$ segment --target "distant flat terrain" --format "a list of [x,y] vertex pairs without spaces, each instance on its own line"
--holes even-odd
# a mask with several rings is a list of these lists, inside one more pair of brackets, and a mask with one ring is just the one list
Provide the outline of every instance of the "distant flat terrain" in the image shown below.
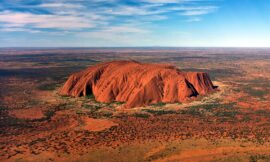
[[[95,161],[222,161],[270,161],[270,99],[270,49],[263,48],[159,48],[150,48],[0,48],[0,161]],[[105,61],[112,60],[134,60],[149,63],[160,63],[171,64],[184,71],[196,71],[207,72],[216,86],[218,86],[218,91],[190,102],[169,104],[160,103],[148,106],[131,109],[121,109],[122,102],[115,102],[108,104],[95,101],[94,96],[89,96],[76,98],[57,95],[57,91],[72,73],[82,70],[89,66]]]

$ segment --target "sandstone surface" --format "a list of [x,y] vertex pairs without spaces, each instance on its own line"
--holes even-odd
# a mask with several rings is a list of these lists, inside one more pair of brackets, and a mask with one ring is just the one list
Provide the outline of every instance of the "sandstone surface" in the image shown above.
[[184,102],[199,95],[204,95],[212,91],[214,88],[213,84],[208,74],[203,72],[183,72],[176,67],[171,65],[142,63],[134,61],[113,61],[109,62],[106,62],[95,65],[77,73],[71,75],[63,86],[59,91],[59,95],[64,95],[77,97],[82,96],[93,95],[96,101],[108,103],[116,101],[119,102],[125,102],[124,107],[129,108],[145,106],[162,102],[165,103],[169,103]]

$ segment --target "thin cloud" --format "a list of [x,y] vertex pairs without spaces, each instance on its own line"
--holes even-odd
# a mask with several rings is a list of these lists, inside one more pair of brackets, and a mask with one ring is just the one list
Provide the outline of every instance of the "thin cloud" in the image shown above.
[[75,4],[67,3],[68,4],[62,3],[43,3],[45,4],[41,4],[35,7],[48,8],[60,8],[64,9],[62,8],[74,9],[78,9],[83,8],[83,6],[79,4]]
[[[1,4],[3,10],[0,14],[0,22],[6,32],[19,31],[29,32],[37,30],[38,31],[54,32],[65,31],[70,31],[89,32],[89,30],[117,33],[121,32],[124,33],[145,33],[149,31],[148,26],[142,26],[145,25],[153,24],[157,21],[165,21],[171,17],[179,17],[176,21],[180,21],[188,19],[187,22],[201,21],[203,15],[212,13],[218,10],[219,8],[213,5],[207,0],[146,0],[132,1],[132,3],[127,3],[123,0],[91,0],[91,4],[88,0],[62,0],[57,2],[50,0],[40,0],[28,2],[19,0],[13,1],[4,0],[3,4]],[[133,21],[133,25],[129,23]]]
[[149,32],[147,30],[139,28],[139,27],[130,26],[124,25],[126,26],[116,26],[107,28],[101,31],[101,32],[105,32],[118,33],[141,33],[141,34]]
[[8,26],[19,27],[23,27],[27,25],[31,25],[32,27],[39,28],[47,28],[66,29],[74,29],[87,28],[91,28],[96,26],[84,18],[73,16],[48,15],[28,13],[12,12],[10,11],[0,12],[0,22],[4,23]]
[[174,4],[178,3],[182,3],[193,2],[202,1],[200,0],[141,0],[142,2],[151,3],[167,4],[169,4],[176,3]]
[[186,10],[180,14],[182,15],[187,16],[196,16],[208,14],[214,12],[219,8],[215,6],[203,6],[201,7],[196,7],[184,9]]
[[42,31],[36,30],[35,30],[24,28],[13,27],[11,28],[0,28],[0,31],[9,32],[26,32],[35,33],[39,33]]

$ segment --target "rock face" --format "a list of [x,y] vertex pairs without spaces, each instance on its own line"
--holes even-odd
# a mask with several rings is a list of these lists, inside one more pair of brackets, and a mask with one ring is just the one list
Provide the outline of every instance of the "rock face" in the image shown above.
[[59,95],[65,95],[77,97],[94,94],[96,101],[108,103],[115,101],[121,102],[125,102],[124,106],[127,108],[138,107],[162,102],[167,103],[183,102],[199,95],[204,95],[213,90],[214,87],[207,73],[199,72],[182,72],[175,67],[170,65],[141,63],[134,61],[112,61],[98,64],[80,72],[71,75],[63,86],[59,91]]

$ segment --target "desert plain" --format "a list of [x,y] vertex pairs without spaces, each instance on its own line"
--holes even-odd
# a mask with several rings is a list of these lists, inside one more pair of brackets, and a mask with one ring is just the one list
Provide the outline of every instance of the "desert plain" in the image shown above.
[[[160,48],[155,48],[4,48],[0,49],[0,161],[118,161],[247,161],[270,161],[270,65],[270,49],[264,48]],[[168,64],[175,66],[184,72],[204,72],[208,73],[216,89],[207,95],[199,96],[187,102],[171,103],[165,103],[161,102],[133,108],[125,108],[123,102],[112,102],[108,103],[95,101],[95,95],[88,95],[77,97],[59,95],[59,90],[68,78],[72,74],[103,62],[116,60],[132,60],[145,63]]]

